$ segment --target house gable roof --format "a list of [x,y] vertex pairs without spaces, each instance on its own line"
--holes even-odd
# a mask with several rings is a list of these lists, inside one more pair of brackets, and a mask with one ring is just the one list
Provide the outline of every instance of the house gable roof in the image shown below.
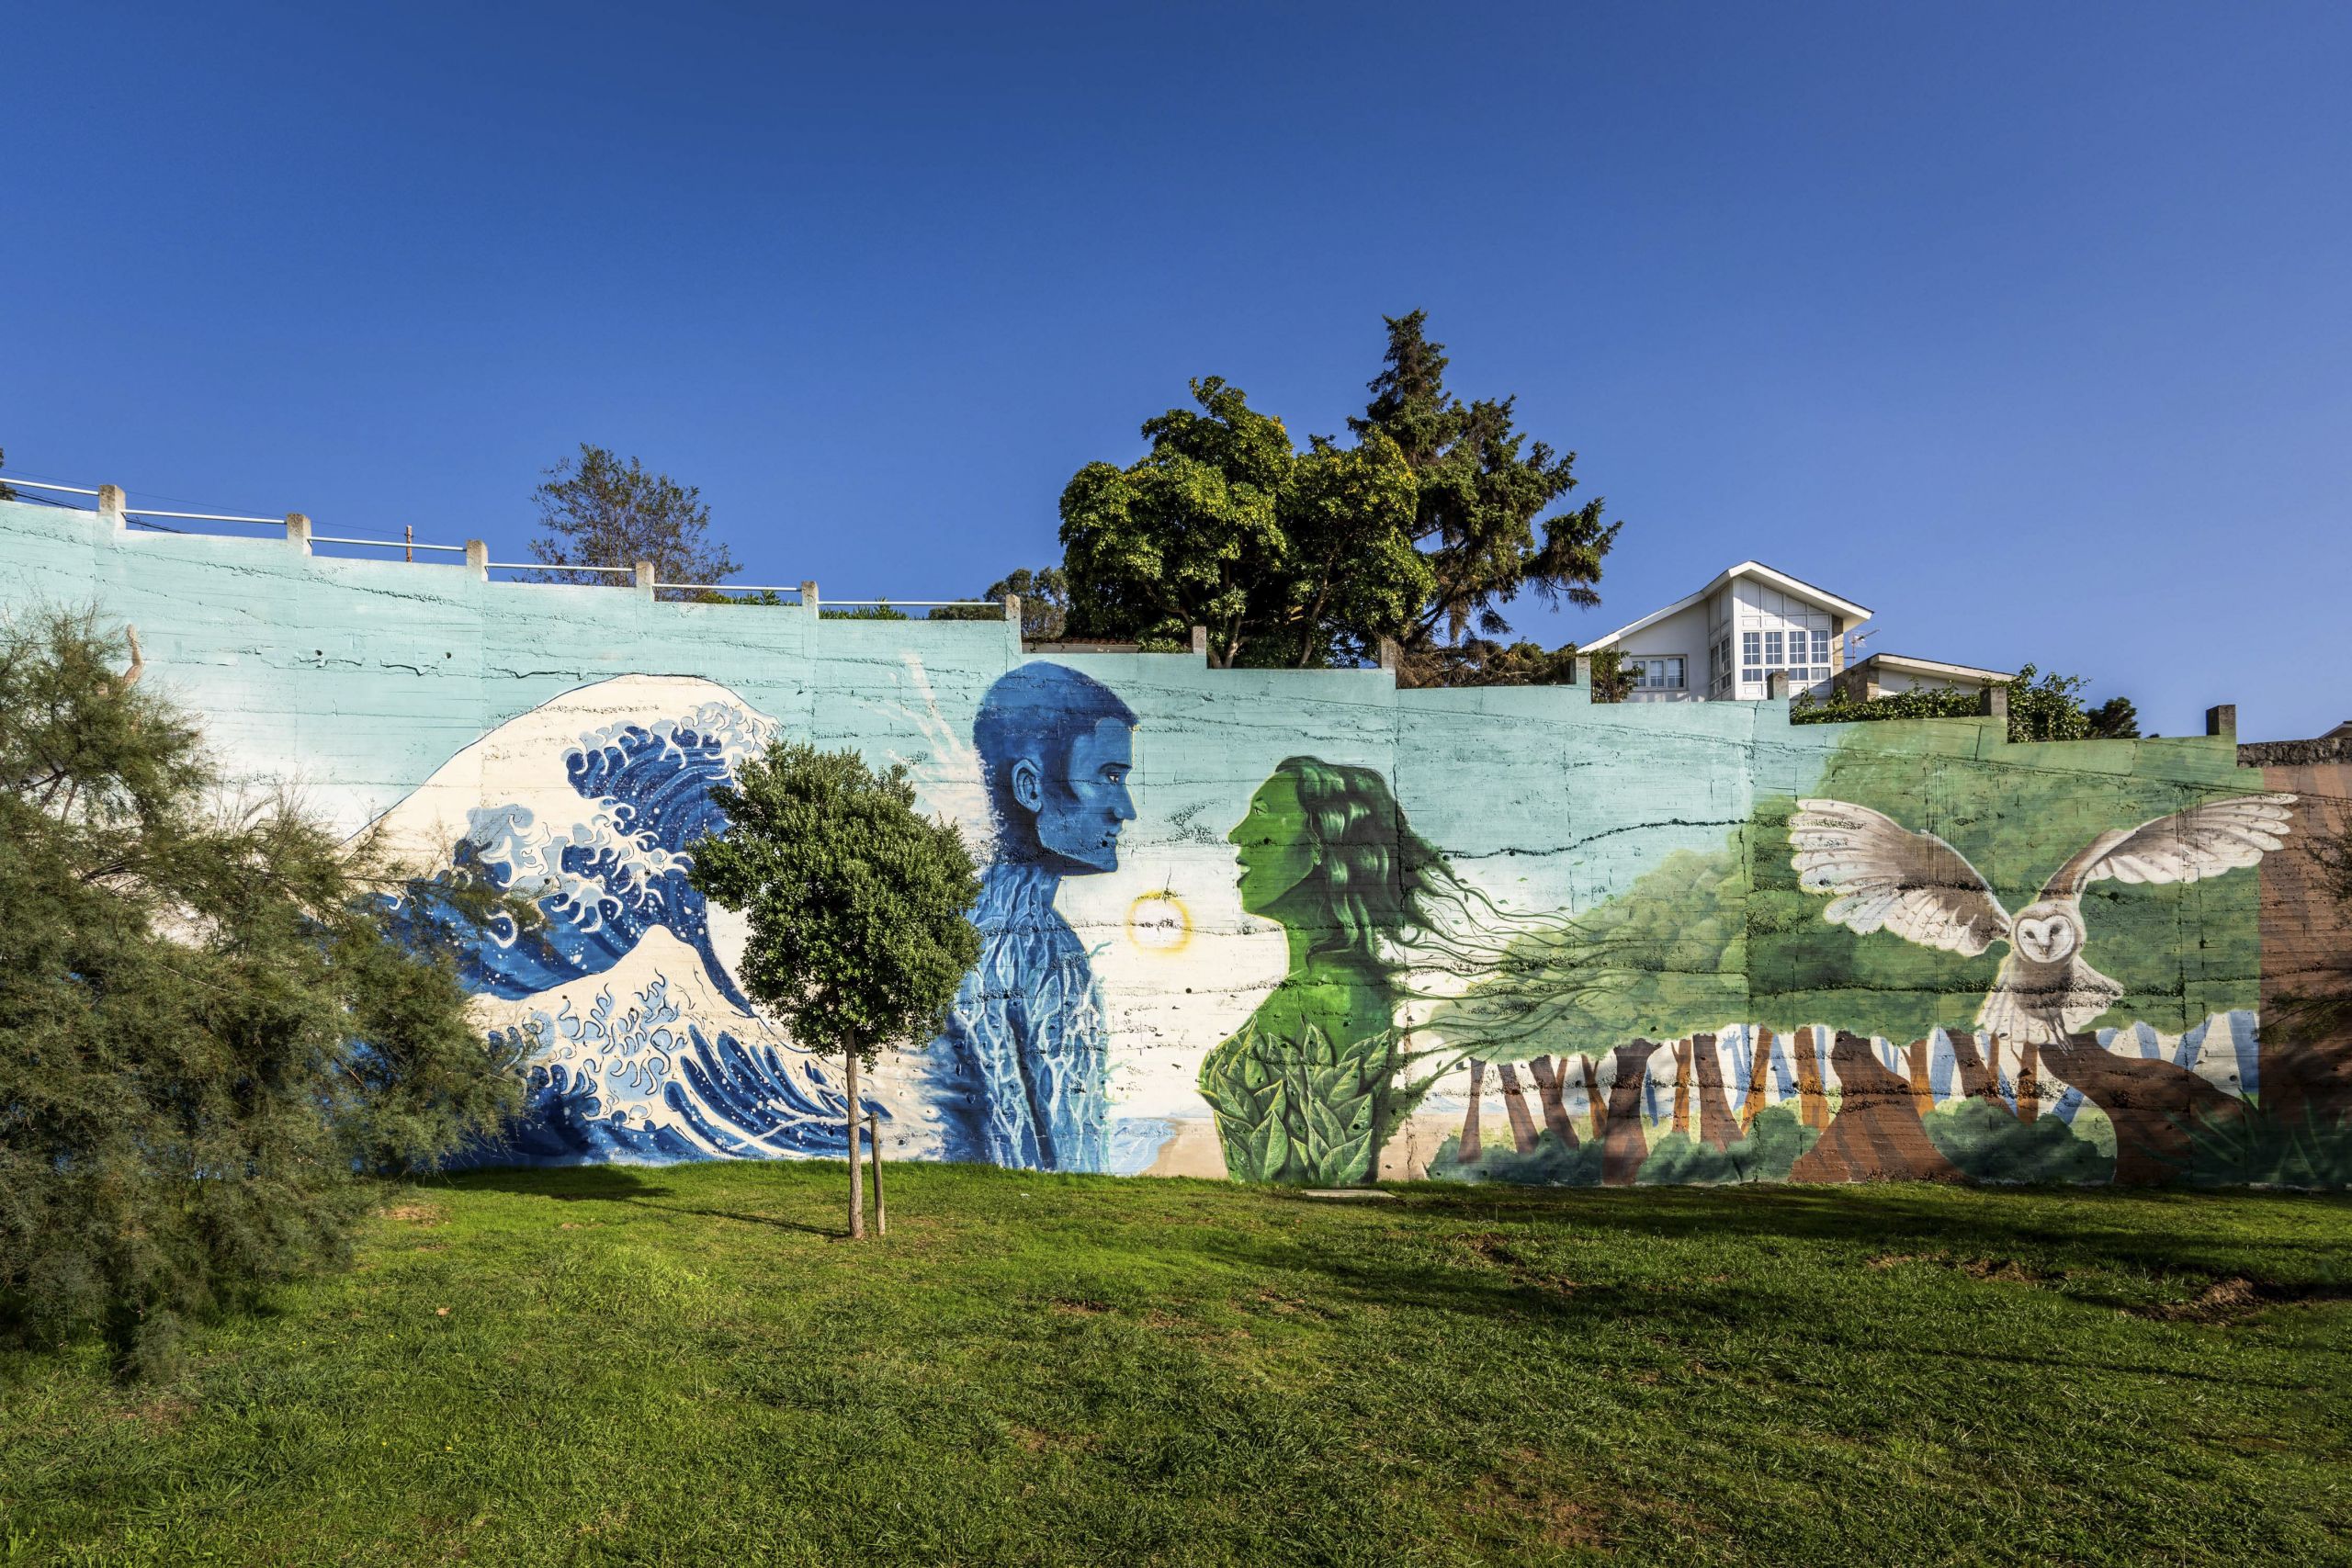
[[1830,592],[1751,558],[1727,569],[1698,591],[1580,646],[1586,652],[1616,646],[1621,640],[1701,603],[1735,580],[1754,577],[1788,595],[1853,620],[1866,619],[1873,613],[1867,607]]

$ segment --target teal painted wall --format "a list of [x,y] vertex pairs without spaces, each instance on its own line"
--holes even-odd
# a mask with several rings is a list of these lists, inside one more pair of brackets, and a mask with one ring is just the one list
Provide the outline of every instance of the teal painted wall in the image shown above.
[[[2205,1122],[2239,1132],[2260,1100],[2261,844],[2195,881],[2101,882],[2083,897],[2084,955],[2128,993],[2074,1041],[1972,1038],[2006,945],[1966,955],[1829,922],[1830,894],[1798,886],[1792,803],[1826,795],[1949,840],[2017,912],[2065,858],[2101,833],[2266,789],[2224,739],[2011,747],[1991,722],[1791,727],[1782,703],[1594,705],[1574,689],[1398,692],[1384,671],[1214,671],[1194,655],[1070,655],[1049,660],[1106,687],[1132,714],[1131,820],[1116,825],[1115,869],[1061,876],[1044,928],[1005,917],[1002,952],[1032,986],[1057,962],[1058,1021],[989,1072],[985,986],[974,983],[973,1030],[886,1066],[874,1092],[902,1156],[981,1156],[975,1108],[1058,1052],[1102,1132],[1083,1168],[1344,1180],[1373,1172],[1550,1181],[1906,1176],[2161,1179],[2206,1168]],[[755,1018],[733,988],[729,920],[631,903],[674,874],[695,784],[774,734],[909,762],[926,805],[995,842],[973,729],[992,685],[1027,660],[1006,624],[822,621],[798,609],[662,604],[631,590],[483,582],[460,567],[315,558],[285,542],[124,531],[89,513],[0,502],[0,578],[9,607],[88,604],[139,627],[152,680],[197,713],[232,776],[294,783],[348,830],[380,818],[417,860],[495,852],[572,913],[566,953],[481,954],[485,1026],[533,1033],[545,1126],[502,1158],[644,1158],[838,1152],[835,1076]],[[1246,856],[1261,852],[1283,887],[1239,888]]]

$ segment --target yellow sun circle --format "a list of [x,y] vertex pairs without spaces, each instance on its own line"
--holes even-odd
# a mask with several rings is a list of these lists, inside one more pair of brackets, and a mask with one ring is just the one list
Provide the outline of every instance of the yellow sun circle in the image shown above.
[[1127,938],[1142,951],[1157,955],[1170,955],[1181,952],[1190,942],[1193,929],[1188,909],[1172,892],[1161,891],[1142,895],[1134,900],[1126,915]]

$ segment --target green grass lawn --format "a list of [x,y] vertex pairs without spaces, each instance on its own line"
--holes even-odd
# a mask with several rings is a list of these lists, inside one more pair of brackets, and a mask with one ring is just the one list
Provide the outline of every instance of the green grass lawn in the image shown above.
[[967,1168],[895,1168],[888,1241],[840,1243],[837,1164],[487,1174],[390,1192],[351,1272],[277,1292],[271,1314],[198,1330],[185,1380],[162,1389],[111,1386],[95,1351],[0,1361],[0,1562],[926,1563],[1522,1562],[2352,1562],[2352,1201],[2299,1197],[1953,1191],[1916,1187],[1540,1192],[1419,1187],[1392,1201],[1343,1203],[1203,1182],[1044,1177]]

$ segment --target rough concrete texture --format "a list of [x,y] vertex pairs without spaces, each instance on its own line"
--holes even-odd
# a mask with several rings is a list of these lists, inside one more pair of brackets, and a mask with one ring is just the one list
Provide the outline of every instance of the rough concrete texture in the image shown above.
[[631,589],[489,583],[469,568],[320,558],[285,542],[142,533],[97,515],[0,502],[0,580],[9,608],[85,604],[140,628],[148,675],[196,712],[233,777],[291,782],[349,830],[380,818],[420,864],[477,863],[532,892],[549,919],[537,936],[486,935],[462,955],[487,1027],[533,1042],[533,1113],[487,1161],[837,1156],[843,1145],[838,1066],[797,1050],[740,989],[741,924],[685,885],[693,837],[719,826],[707,791],[769,739],[789,736],[910,765],[925,807],[957,820],[990,871],[978,922],[989,947],[945,1039],[897,1054],[862,1090],[900,1157],[1009,1157],[1066,1168],[1212,1174],[1339,1187],[1383,1175],[1532,1182],[1928,1179],[2339,1183],[2352,1178],[2352,1041],[2256,1029],[2281,993],[2341,982],[2352,928],[2318,874],[2312,840],[2352,824],[2352,770],[2339,763],[2244,769],[2228,737],[2015,746],[1990,719],[1791,728],[1783,703],[1591,705],[1580,688],[1397,691],[1388,671],[1214,671],[1195,654],[1024,653],[1011,624],[822,621],[797,608],[663,604]]

